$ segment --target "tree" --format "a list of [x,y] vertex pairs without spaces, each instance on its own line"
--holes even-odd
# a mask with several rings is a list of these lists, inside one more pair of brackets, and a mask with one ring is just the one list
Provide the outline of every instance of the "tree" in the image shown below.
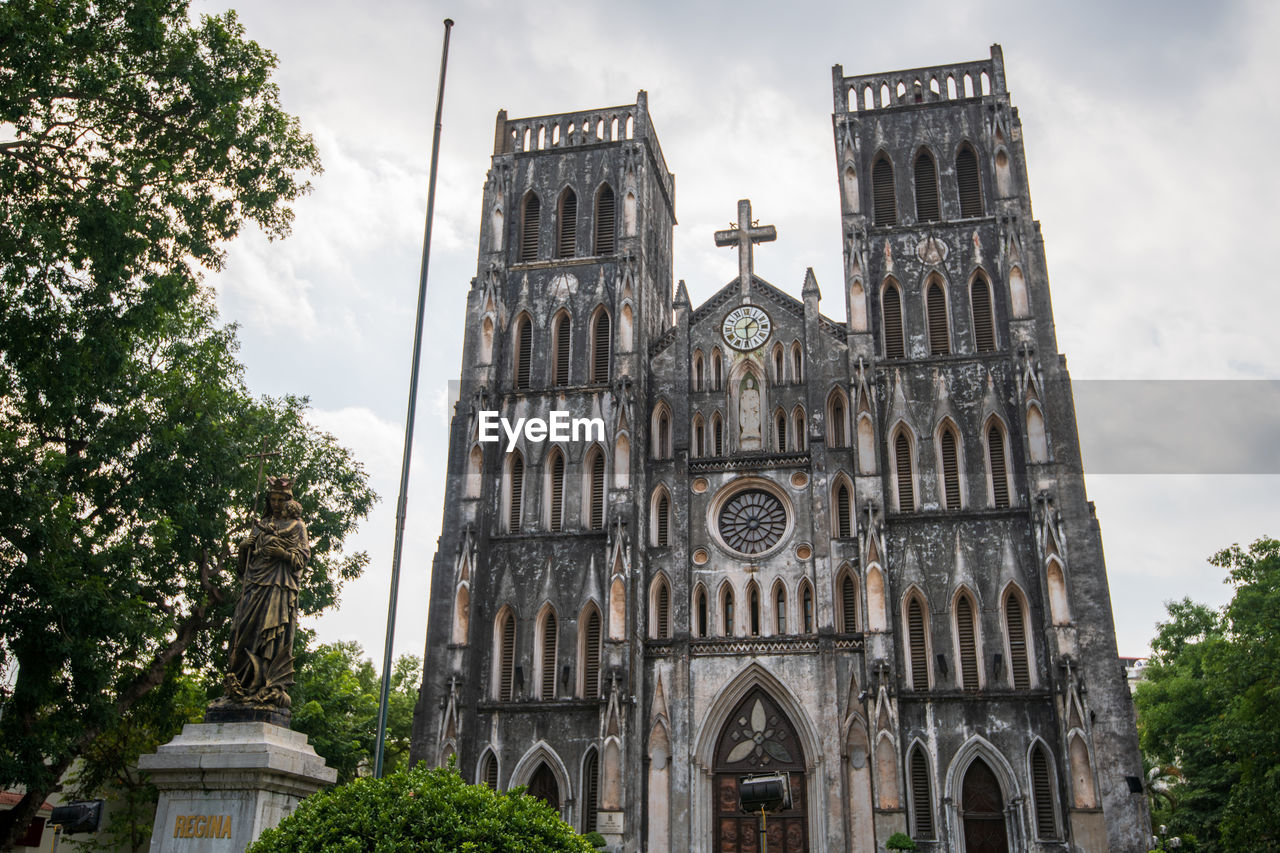
[[333,604],[342,583],[362,572],[364,556],[341,554],[341,543],[374,500],[363,470],[335,440],[307,424],[304,398],[253,399],[243,382],[233,330],[220,326],[200,270],[221,266],[225,244],[248,222],[280,237],[288,231],[291,203],[308,189],[303,173],[319,169],[316,147],[279,105],[271,75],[276,57],[247,38],[232,12],[191,23],[186,0],[10,0],[0,4],[0,269],[0,576],[0,671],[18,665],[11,695],[0,696],[0,785],[27,791],[15,809],[0,814],[0,849],[9,848],[73,761],[175,671],[207,668],[226,635],[210,628],[226,624],[236,588],[231,551],[254,501],[256,469],[244,459],[263,442],[280,452],[273,471],[294,475],[313,544],[313,558],[299,604],[303,614]]
[[1265,538],[1254,542],[1247,551],[1235,545],[1216,554],[1210,563],[1228,570],[1227,582],[1235,588],[1232,600],[1220,613],[1186,599],[1168,604],[1171,621],[1159,625],[1150,663],[1136,693],[1140,739],[1146,758],[1152,765],[1172,767],[1154,817],[1187,842],[1187,848],[1221,852],[1229,849],[1280,850],[1280,541]]
[[396,772],[381,779],[365,778],[310,796],[276,828],[265,831],[246,853],[296,853],[319,850],[412,850],[432,853],[463,850],[478,853],[551,853],[558,851],[592,852],[592,846],[569,827],[549,805],[520,791],[499,793],[483,785],[467,785],[453,767],[429,770],[421,763],[416,768]]

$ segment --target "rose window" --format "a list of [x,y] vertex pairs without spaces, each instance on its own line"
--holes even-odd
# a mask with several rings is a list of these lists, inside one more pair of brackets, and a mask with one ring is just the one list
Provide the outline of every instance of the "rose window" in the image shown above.
[[787,524],[786,510],[778,497],[764,490],[754,489],[740,492],[726,501],[720,511],[719,520],[719,531],[722,538],[729,547],[741,553],[751,555],[766,552],[779,542],[785,532]]

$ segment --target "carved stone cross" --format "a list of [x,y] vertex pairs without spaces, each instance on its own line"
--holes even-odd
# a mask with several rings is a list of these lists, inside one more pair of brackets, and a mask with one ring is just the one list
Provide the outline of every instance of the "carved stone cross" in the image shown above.
[[738,201],[738,227],[715,232],[714,238],[717,246],[736,246],[739,251],[739,279],[742,292],[748,294],[753,273],[753,244],[777,240],[777,233],[774,226],[761,226],[751,221],[751,202],[747,198]]

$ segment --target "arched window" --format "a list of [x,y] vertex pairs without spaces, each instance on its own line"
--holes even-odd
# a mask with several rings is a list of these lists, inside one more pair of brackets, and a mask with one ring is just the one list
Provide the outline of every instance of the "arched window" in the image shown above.
[[468,459],[467,476],[465,484],[465,497],[475,498],[480,496],[483,483],[483,451],[478,443],[471,450]]
[[722,589],[721,600],[722,629],[723,635],[731,637],[735,635],[735,609],[734,594],[732,588],[726,583]]
[[792,449],[797,452],[804,452],[807,448],[805,411],[802,406],[797,405],[792,414]]
[[927,617],[926,608],[918,595],[911,595],[907,605],[907,630],[908,662],[910,670],[910,680],[914,691],[926,691],[929,687]]
[[849,426],[848,421],[848,404],[842,390],[837,388],[830,394],[828,408],[828,446],[835,448],[842,448],[848,445]]
[[670,497],[665,488],[660,486],[657,490],[653,504],[653,533],[652,542],[655,547],[664,547],[669,544],[670,528]]
[[775,384],[780,385],[784,384],[784,352],[781,344],[777,343],[773,348],[772,353],[772,359],[774,378]]
[[548,605],[544,610],[539,621],[538,642],[539,647],[537,656],[538,670],[539,698],[543,700],[555,699],[556,689],[556,680],[558,624],[554,609]]
[[960,684],[965,691],[974,691],[980,689],[980,665],[978,660],[975,615],[976,609],[972,600],[967,593],[962,593],[956,598],[954,609],[956,628],[957,656]]
[[840,478],[837,482],[833,495],[833,523],[835,537],[843,539],[851,538],[854,534],[853,529],[853,517],[852,492],[847,482]]
[[659,575],[654,582],[652,596],[652,617],[651,628],[652,636],[657,639],[666,639],[670,637],[670,588],[664,575]]
[[1043,463],[1049,460],[1047,437],[1043,415],[1038,404],[1032,403],[1028,405],[1026,418],[1028,439],[1031,461],[1035,463]]
[[470,590],[468,582],[463,582],[458,585],[455,598],[454,619],[452,642],[460,645],[468,643],[468,638],[470,607]]
[[671,419],[669,411],[665,403],[660,403],[654,415],[652,439],[653,445],[653,459],[667,459],[671,457]]
[[605,494],[605,458],[602,450],[598,447],[594,447],[587,455],[587,483],[586,526],[592,530],[604,530]]
[[609,369],[611,342],[611,329],[610,318],[607,311],[601,306],[594,315],[592,324],[591,382],[596,383],[605,383],[609,381],[610,375]]
[[807,580],[802,581],[801,598],[801,606],[802,628],[805,634],[813,633],[814,627],[814,617],[813,596],[812,589]]
[[557,313],[552,323],[552,368],[553,386],[560,387],[569,385],[570,378],[571,346],[571,321],[568,313],[563,310]]
[[881,153],[874,162],[872,173],[874,224],[878,226],[891,226],[897,224],[895,190],[892,164],[887,155]]
[[928,769],[928,762],[923,749],[916,745],[912,750],[909,762],[909,768],[913,838],[928,839],[934,836],[931,787]]
[[497,659],[495,669],[495,695],[499,701],[509,701],[513,698],[514,690],[515,630],[515,620],[513,612],[505,606],[498,614],[496,627],[497,641]]
[[1043,744],[1037,742],[1032,748],[1030,760],[1032,794],[1035,822],[1036,836],[1041,839],[1051,839],[1057,837],[1056,811],[1051,772],[1051,762]]
[[582,823],[582,834],[598,831],[599,791],[599,763],[598,754],[593,747],[588,752],[583,764],[582,791],[583,808]]
[[713,390],[722,390],[723,384],[723,361],[720,349],[717,346],[713,351],[712,358]]
[[846,633],[855,633],[858,629],[858,595],[857,584],[850,570],[846,569],[841,576],[838,584],[840,624],[840,630]]
[[565,471],[565,458],[559,448],[553,448],[549,455],[547,466],[548,486],[547,490],[548,510],[548,529],[554,533],[563,530],[564,485]]
[[996,351],[996,343],[990,284],[984,276],[978,275],[973,280],[970,287],[970,299],[973,316],[973,325],[976,350],[981,353]]
[[974,150],[966,143],[958,151],[956,161],[956,178],[962,218],[983,217],[983,204],[977,157]]
[[559,210],[557,234],[556,253],[556,258],[573,258],[576,252],[577,214],[577,198],[572,189],[566,189],[559,199]]
[[915,159],[914,171],[916,202],[916,217],[919,222],[928,222],[940,220],[940,214],[936,166],[933,158],[927,150],[922,150]]
[[959,443],[957,434],[953,425],[946,423],[941,429],[939,440],[944,507],[948,509],[958,509],[962,507],[962,500],[959,470]]
[[802,350],[798,341],[792,343],[791,349],[792,363],[792,381],[796,383],[803,383],[803,357]]
[[761,632],[761,604],[759,590],[755,583],[750,583],[748,593],[749,615],[749,628],[751,636],[759,636]]
[[540,222],[540,202],[538,196],[531,191],[525,198],[522,206],[521,239],[519,251],[519,262],[526,262],[536,261],[538,256],[538,249]]
[[1008,647],[1011,683],[1014,689],[1030,689],[1030,673],[1026,624],[1021,598],[1011,589],[1007,594],[1005,600],[1005,624]]
[[884,348],[885,359],[905,359],[905,342],[902,311],[901,293],[896,283],[891,280],[886,283],[882,295],[882,317]]
[[515,321],[515,341],[514,385],[517,390],[526,390],[531,388],[532,326],[528,314],[522,313]]
[[898,510],[902,512],[915,511],[913,466],[911,442],[904,429],[897,432],[894,442],[894,459],[895,463],[896,491],[898,502]]
[[615,195],[609,184],[603,184],[597,193],[595,207],[595,255],[606,255],[613,254],[615,250],[616,218],[616,206]]
[[775,629],[777,634],[782,635],[787,633],[787,598],[785,585],[780,581],[775,584],[774,591],[774,603]]
[[595,699],[600,697],[600,675],[602,622],[600,613],[594,604],[588,604],[584,616],[579,620],[583,628],[581,632],[580,669],[582,680],[581,696],[587,699]]
[[712,416],[712,433],[714,456],[719,457],[724,456],[724,434],[723,421],[718,411]]
[[698,391],[704,390],[704,359],[701,350],[694,352],[693,363],[693,390]]
[[786,452],[787,448],[787,417],[784,411],[780,409],[775,412],[775,432],[776,450],[779,452]]
[[936,280],[931,280],[927,287],[926,294],[926,319],[928,327],[928,336],[931,355],[944,355],[950,353],[946,295],[940,283]]
[[519,450],[515,450],[510,455],[508,467],[507,508],[507,531],[513,533],[520,532],[523,517],[524,463],[523,456]]
[[990,477],[992,505],[999,508],[1010,507],[1010,491],[1007,473],[1004,432],[997,419],[993,418],[989,423],[987,434],[988,473]]
[[696,590],[695,597],[696,633],[698,637],[706,637],[708,634],[708,623],[709,617],[706,591],[700,584]]
[[485,755],[481,762],[478,783],[487,785],[492,790],[497,790],[498,786],[498,764],[497,759],[492,751],[487,750]]
[[701,415],[695,415],[692,426],[692,449],[694,457],[702,457],[706,455],[706,434],[705,423]]

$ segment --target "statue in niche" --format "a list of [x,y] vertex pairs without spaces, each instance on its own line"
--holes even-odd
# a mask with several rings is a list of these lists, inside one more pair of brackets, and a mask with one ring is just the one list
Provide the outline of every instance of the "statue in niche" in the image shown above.
[[271,711],[287,716],[290,703],[288,691],[293,684],[293,645],[298,615],[299,584],[311,552],[299,502],[293,499],[291,477],[269,478],[267,514],[255,521],[249,534],[239,544],[238,572],[244,586],[234,613],[224,697],[212,704],[210,717],[229,719],[228,711]]
[[760,414],[761,404],[759,385],[754,373],[747,373],[741,381],[739,387],[739,447],[743,450],[758,450],[762,447]]

